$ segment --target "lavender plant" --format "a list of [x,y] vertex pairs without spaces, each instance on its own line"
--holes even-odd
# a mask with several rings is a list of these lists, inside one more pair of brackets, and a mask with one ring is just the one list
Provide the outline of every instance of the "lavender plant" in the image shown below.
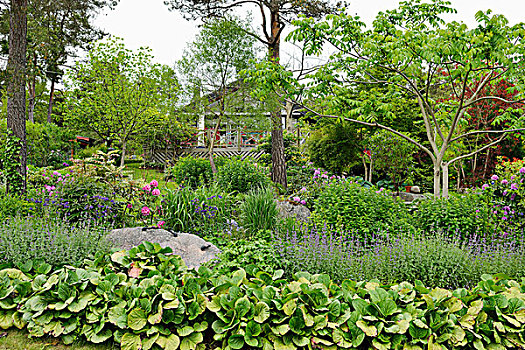
[[31,217],[17,217],[0,223],[0,264],[4,263],[18,265],[33,260],[38,259],[55,266],[70,265],[80,265],[84,259],[94,256],[99,251],[104,252],[109,251],[110,246],[105,239],[106,228],[87,222],[72,225],[65,220]]
[[327,228],[312,228],[302,227],[290,232],[273,235],[273,245],[277,257],[290,263],[288,272],[307,271],[311,273],[325,273],[340,281],[345,279],[362,280],[378,279],[387,284],[403,281],[422,281],[426,286],[455,288],[475,286],[483,274],[492,274],[503,273],[513,278],[525,277],[525,242],[498,236],[490,237],[471,235],[466,239],[458,232],[449,233],[417,234],[412,232],[393,235],[387,231],[365,236],[366,240],[354,232],[344,232],[331,230]]

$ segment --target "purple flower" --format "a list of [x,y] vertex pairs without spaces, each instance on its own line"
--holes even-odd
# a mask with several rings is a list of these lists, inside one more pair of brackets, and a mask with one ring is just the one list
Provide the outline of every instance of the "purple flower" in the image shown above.
[[511,196],[510,200],[513,201],[515,199],[516,195],[516,193],[513,193]]
[[306,200],[302,200],[299,202],[303,205],[307,204],[306,203]]
[[300,197],[295,196],[295,197],[292,198],[292,200],[296,202],[300,202],[301,201]]
[[503,192],[503,196],[506,196],[508,193],[506,190]]
[[148,185],[145,185],[142,189],[145,191],[150,192],[151,190],[151,189],[150,185],[146,184]]
[[503,221],[506,221],[507,219],[506,215],[505,217],[504,215],[502,218]]
[[489,186],[488,184],[484,184],[482,187],[482,190],[485,190],[490,187]]
[[518,184],[516,183],[512,183],[511,186],[512,191],[513,190],[517,190],[518,188]]
[[501,184],[505,185],[508,184],[508,181],[505,179],[501,181]]
[[491,180],[497,181],[499,178],[497,175],[492,175]]
[[160,190],[156,188],[150,193],[154,196],[156,196],[160,195]]
[[525,167],[521,167],[523,168],[520,168],[519,173],[521,174],[525,174]]

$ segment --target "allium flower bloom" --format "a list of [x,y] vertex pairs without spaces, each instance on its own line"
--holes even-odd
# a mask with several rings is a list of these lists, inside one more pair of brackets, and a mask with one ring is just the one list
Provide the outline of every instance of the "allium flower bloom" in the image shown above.
[[307,204],[306,203],[306,201],[304,200],[302,200],[299,202],[303,205]]
[[156,188],[157,189],[152,189],[154,190],[150,193],[155,196],[161,195],[160,194],[160,190]]
[[501,181],[501,184],[505,185],[508,184],[508,181],[505,179]]
[[499,179],[500,178],[496,175],[492,175],[491,180],[494,180],[495,181]]
[[518,188],[518,184],[516,183],[512,183],[511,186],[512,191],[513,190],[517,190]]
[[152,180],[150,183],[151,188],[152,187],[156,187],[158,186],[158,182],[156,180]]
[[482,184],[482,190],[484,190],[490,187],[489,186],[488,184],[484,184],[483,186]]
[[300,191],[301,192],[306,192],[307,190],[307,188],[306,187],[302,187]]
[[520,168],[519,173],[521,174],[525,174],[525,167],[521,167],[523,168]]
[[151,212],[150,208],[149,208],[146,206],[145,206],[141,209],[141,213],[145,216],[149,215]]
[[299,199],[301,198],[296,196],[291,199],[296,202],[300,202],[301,199]]
[[160,221],[157,223],[157,227],[160,228],[165,224],[165,221]]
[[149,186],[148,184],[144,186],[143,189],[145,191],[150,192],[151,190],[150,184]]

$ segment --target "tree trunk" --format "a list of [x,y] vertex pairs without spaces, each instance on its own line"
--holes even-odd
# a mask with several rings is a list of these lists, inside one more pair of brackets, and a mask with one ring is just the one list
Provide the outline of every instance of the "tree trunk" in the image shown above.
[[126,153],[127,143],[127,142],[125,139],[122,143],[122,149],[120,162],[120,166],[124,166]]
[[[281,108],[279,107],[271,112],[272,128],[272,143],[271,147],[272,165],[272,170],[271,174],[273,182],[279,184],[285,188],[287,188],[287,180],[283,133],[281,112]],[[280,5],[274,4],[271,11],[271,41],[269,47],[269,56],[273,61],[275,63],[279,63],[280,53],[280,30],[281,26],[278,9]],[[272,1],[273,4],[276,1]]]
[[52,122],[52,115],[54,98],[55,86],[55,78],[52,78],[51,80],[51,84],[49,100],[48,109],[47,122],[50,123]]
[[434,161],[434,174],[433,178],[434,186],[434,196],[435,198],[439,198],[440,196],[440,174],[441,176],[440,167],[438,161]]
[[449,196],[449,164],[446,162],[442,162],[442,166],[441,164],[442,170],[443,184],[442,193],[442,197],[444,198],[448,198]]
[[368,164],[366,162],[366,157],[365,153],[362,157],[363,165],[364,165],[365,175],[364,174],[365,181],[368,181],[368,178],[369,174],[368,176],[369,171],[368,168]]
[[222,116],[223,115],[220,115],[216,125],[214,131],[210,136],[210,143],[208,155],[213,175],[217,173],[217,169],[214,160],[213,154],[216,136],[218,134],[218,130],[221,122]]
[[[26,108],[26,84],[25,80],[26,76],[27,32],[27,0],[10,0],[10,23],[8,44],[9,48],[9,53],[7,67],[8,76],[7,95],[7,128],[13,131],[14,135],[20,139],[20,154],[18,159],[12,159],[9,161],[20,163],[19,170],[22,180],[20,191],[25,194],[26,184],[27,150],[26,131],[26,120],[25,116]],[[10,187],[8,182],[6,191],[10,192]]]

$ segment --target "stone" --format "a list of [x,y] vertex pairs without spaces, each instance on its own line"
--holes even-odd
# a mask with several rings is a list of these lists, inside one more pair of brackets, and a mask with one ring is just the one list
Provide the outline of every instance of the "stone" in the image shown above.
[[421,193],[421,190],[419,186],[411,186],[410,192],[412,193],[419,194]]
[[277,207],[279,211],[279,217],[283,219],[292,218],[296,219],[298,222],[307,223],[311,214],[310,210],[306,206],[302,205],[295,205],[287,201],[277,201]]
[[404,202],[406,203],[410,203],[416,200],[426,199],[425,198],[427,197],[425,195],[413,193],[401,192],[399,194],[400,199]]
[[220,251],[216,246],[195,235],[187,233],[172,232],[167,230],[151,228],[145,229],[141,227],[114,229],[108,234],[107,239],[113,246],[122,249],[128,250],[146,241],[160,244],[163,248],[167,247],[171,248],[174,254],[181,256],[189,269],[196,269],[202,264],[218,258]]

